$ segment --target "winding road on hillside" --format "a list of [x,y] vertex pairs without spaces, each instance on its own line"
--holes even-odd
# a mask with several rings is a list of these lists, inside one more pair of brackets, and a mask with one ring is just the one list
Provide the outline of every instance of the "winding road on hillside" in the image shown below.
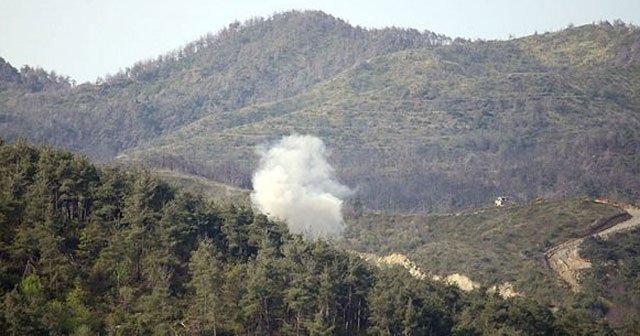
[[[568,283],[573,291],[580,291],[580,277],[582,271],[591,267],[591,262],[580,257],[578,253],[578,248],[585,239],[591,236],[598,236],[606,240],[615,233],[628,230],[640,226],[640,208],[634,206],[614,204],[609,203],[622,209],[626,211],[631,217],[626,220],[613,225],[604,225],[598,230],[582,237],[569,240],[553,247],[545,252],[545,257],[549,265],[558,275],[563,280]],[[595,201],[602,203],[608,203],[605,201]]]

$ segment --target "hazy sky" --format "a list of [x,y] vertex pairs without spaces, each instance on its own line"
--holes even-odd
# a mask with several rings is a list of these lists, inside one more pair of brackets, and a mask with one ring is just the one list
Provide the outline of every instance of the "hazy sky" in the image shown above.
[[148,59],[177,48],[209,32],[216,32],[236,19],[240,21],[257,16],[265,17],[277,12],[293,9],[318,9],[357,25],[368,27],[397,26],[428,30],[454,37],[493,39],[505,39],[510,35],[521,36],[564,28],[570,23],[577,25],[605,20],[621,19],[627,23],[640,24],[640,0],[392,0],[331,0],[323,1],[283,0],[179,0],[175,1],[153,0],[0,0],[0,55],[16,67],[24,65],[39,66],[71,77],[79,82],[89,81],[132,65],[137,61]]

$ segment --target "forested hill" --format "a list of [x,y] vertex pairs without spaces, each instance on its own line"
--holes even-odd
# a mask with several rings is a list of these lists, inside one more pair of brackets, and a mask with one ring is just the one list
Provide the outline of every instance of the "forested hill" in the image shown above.
[[181,48],[152,60],[140,62],[116,74],[110,75],[94,84],[85,83],[74,87],[67,85],[53,87],[48,83],[58,81],[58,76],[39,69],[24,68],[18,71],[0,59],[0,132],[6,140],[21,137],[81,151],[96,159],[107,160],[112,158],[120,151],[206,116],[214,117],[222,112],[234,111],[243,107],[283,99],[304,91],[314,84],[325,80],[359,62],[399,50],[448,43],[450,39],[429,32],[395,29],[371,30],[351,26],[343,21],[321,12],[288,12],[265,19],[254,19],[242,24],[236,22],[214,35],[207,35]]
[[362,29],[320,12],[289,12],[230,26],[217,34],[208,36],[166,55],[135,65],[96,84],[65,85],[65,78],[36,69],[17,70],[5,63],[0,64],[0,133],[8,141],[20,137],[81,151],[99,160],[141,161],[149,166],[202,176],[237,187],[248,188],[256,163],[255,146],[293,132],[308,133],[321,137],[332,151],[331,159],[339,178],[354,189],[367,208],[392,210],[455,209],[488,204],[499,194],[523,201],[539,196],[606,195],[631,201],[640,200],[640,94],[640,30],[620,22],[594,24],[504,41],[466,41],[408,29]]
[[121,159],[139,159],[157,166],[204,175],[219,181],[249,188],[251,174],[256,165],[255,145],[292,132],[309,133],[323,138],[332,152],[332,160],[340,179],[357,190],[359,199],[369,208],[398,210],[439,208],[445,210],[490,204],[497,195],[505,195],[517,201],[530,200],[539,196],[552,198],[586,194],[592,196],[607,195],[632,201],[639,200],[640,134],[640,64],[637,51],[640,45],[640,29],[602,24],[580,27],[507,41],[458,43],[430,48],[409,49],[367,60],[292,98],[207,117],[125,152]]
[[[603,321],[594,320],[588,311],[578,307],[563,309],[554,314],[545,306],[521,297],[505,300],[482,289],[467,293],[439,282],[414,278],[402,268],[376,269],[354,254],[348,254],[323,241],[311,242],[288,233],[286,227],[244,207],[215,205],[198,196],[171,187],[149,173],[96,168],[86,158],[47,147],[34,147],[21,142],[10,145],[0,143],[0,330],[9,335],[367,335],[611,335],[614,331]],[[633,332],[633,324],[620,328],[622,334]]]

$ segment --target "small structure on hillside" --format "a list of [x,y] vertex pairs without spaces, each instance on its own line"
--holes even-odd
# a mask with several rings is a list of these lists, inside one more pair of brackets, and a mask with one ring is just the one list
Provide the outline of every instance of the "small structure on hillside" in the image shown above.
[[495,203],[494,201],[496,207],[502,207],[506,205],[508,200],[508,197],[500,196],[495,199]]

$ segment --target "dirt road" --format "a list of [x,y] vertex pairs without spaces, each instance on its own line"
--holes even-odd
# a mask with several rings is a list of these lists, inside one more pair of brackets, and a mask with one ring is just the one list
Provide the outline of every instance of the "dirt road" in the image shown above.
[[545,252],[545,257],[549,265],[558,275],[563,280],[568,283],[573,291],[580,291],[580,278],[582,271],[591,267],[591,262],[580,257],[578,253],[578,248],[585,239],[590,236],[598,236],[604,239],[608,238],[615,233],[631,229],[640,226],[640,209],[632,206],[614,204],[624,210],[632,217],[628,220],[621,222],[609,227],[605,226],[600,230],[586,236],[569,240],[553,247]]

